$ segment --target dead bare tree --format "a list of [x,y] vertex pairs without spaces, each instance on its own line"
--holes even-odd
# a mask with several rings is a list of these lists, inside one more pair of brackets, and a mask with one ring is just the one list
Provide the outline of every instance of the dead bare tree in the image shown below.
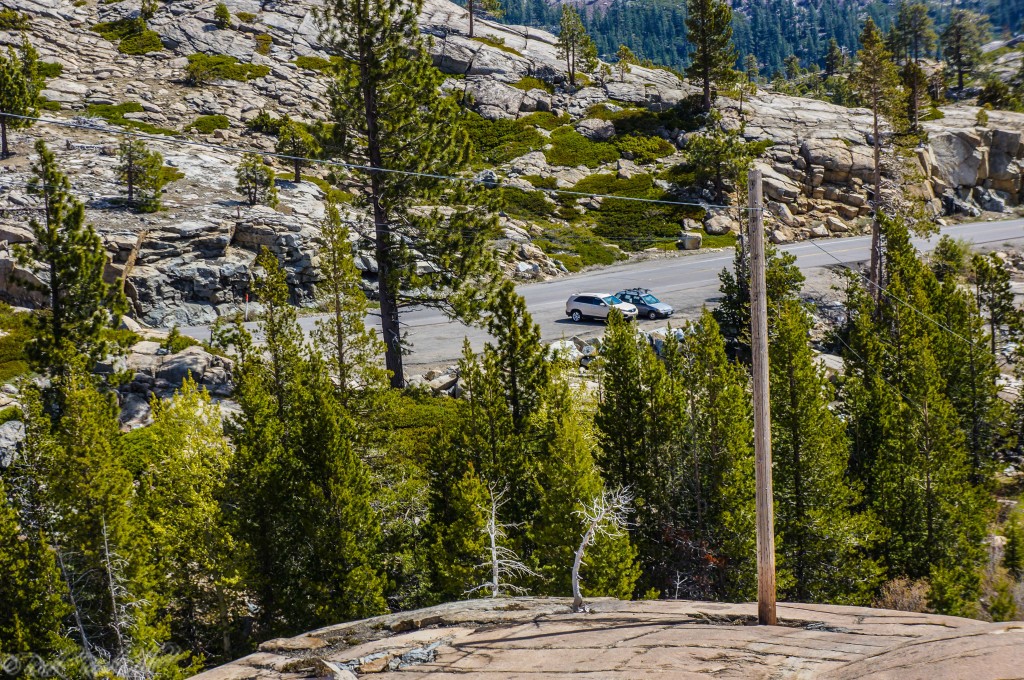
[[596,541],[598,536],[616,537],[621,535],[628,522],[628,516],[633,498],[628,488],[620,488],[613,490],[605,490],[574,513],[582,519],[586,527],[580,544],[575,553],[571,579],[572,583],[573,597],[572,612],[586,611],[580,588],[580,569],[583,564],[584,550]]
[[488,486],[490,504],[487,523],[485,528],[489,541],[488,558],[478,566],[488,568],[490,572],[490,580],[469,590],[467,594],[490,588],[492,599],[502,596],[502,589],[511,594],[525,594],[528,590],[510,582],[525,576],[540,577],[525,564],[514,551],[503,544],[507,539],[507,529],[515,527],[519,524],[504,524],[498,521],[498,514],[505,501],[506,488],[496,492],[493,484]]

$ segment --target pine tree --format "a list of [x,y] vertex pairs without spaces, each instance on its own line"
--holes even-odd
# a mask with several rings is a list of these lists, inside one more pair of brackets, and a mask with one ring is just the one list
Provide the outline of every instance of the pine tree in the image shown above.
[[527,310],[525,300],[515,292],[513,283],[505,280],[488,305],[489,314],[484,325],[497,344],[488,343],[485,352],[494,356],[498,379],[502,386],[514,430],[518,433],[523,434],[527,423],[539,407],[542,391],[548,380],[548,372],[544,346],[541,342],[541,330]]
[[39,159],[32,167],[34,177],[29,182],[29,192],[41,198],[43,203],[43,222],[34,218],[29,222],[35,241],[16,250],[20,263],[38,277],[35,282],[23,284],[44,294],[47,298],[49,314],[32,316],[33,336],[28,346],[29,357],[36,370],[55,376],[63,375],[80,354],[93,363],[107,354],[111,346],[102,337],[101,330],[114,324],[125,305],[123,293],[104,281],[104,270],[107,259],[100,239],[92,227],[84,222],[84,207],[71,193],[69,180],[61,171],[53,155],[41,140],[35,145]]
[[916,133],[920,131],[920,121],[923,114],[931,102],[928,92],[927,76],[920,66],[917,61],[908,61],[902,72],[902,80],[906,95],[906,117],[909,123],[909,132]]
[[294,182],[298,183],[302,180],[301,169],[307,162],[304,158],[315,157],[321,150],[315,138],[311,135],[303,124],[289,119],[280,128],[278,134],[278,141],[275,149],[277,153],[290,157],[294,172]]
[[978,307],[987,314],[992,355],[997,357],[997,343],[1001,336],[1011,340],[1019,337],[1021,330],[1021,316],[1014,304],[1014,295],[1010,285],[1010,274],[1005,262],[994,254],[985,255],[977,254],[970,260],[974,272],[976,299]]
[[988,38],[988,25],[985,17],[969,10],[958,9],[953,11],[948,23],[941,36],[941,45],[946,61],[956,72],[958,90],[962,92],[965,82],[965,76],[973,71],[981,61],[981,46]]
[[[344,62],[330,89],[335,122],[347,133],[340,152],[345,161],[374,169],[358,172],[357,180],[372,211],[382,338],[385,344],[385,361],[393,386],[404,387],[403,344],[399,315],[401,305],[419,304],[438,308],[452,316],[472,318],[495,277],[496,263],[485,243],[495,224],[495,215],[484,208],[491,200],[486,188],[446,182],[431,175],[454,175],[468,160],[470,143],[461,123],[459,104],[440,89],[445,76],[436,69],[416,23],[421,6],[420,0],[329,0],[322,11],[323,41]],[[422,211],[422,204],[444,205],[447,210]]]
[[618,70],[620,82],[623,82],[626,74],[630,73],[630,66],[638,63],[636,56],[628,46],[624,45],[620,45],[616,55],[616,70]]
[[825,77],[830,78],[844,71],[846,64],[846,57],[835,38],[830,38],[828,46],[828,50],[825,59]]
[[928,7],[922,2],[909,2],[901,0],[897,13],[894,29],[898,34],[905,54],[915,62],[919,62],[923,54],[928,54],[935,48],[937,37],[932,27],[933,23],[928,13]]
[[647,516],[648,512],[657,514],[663,495],[660,482],[662,459],[661,455],[667,433],[658,423],[667,406],[664,393],[665,371],[651,347],[620,314],[614,311],[610,314],[601,352],[600,371],[601,399],[594,417],[600,446],[597,461],[609,488],[628,487],[634,495],[639,527],[654,531],[659,521],[653,516]]
[[893,111],[899,86],[898,74],[880,32],[872,19],[868,17],[860,37],[862,48],[857,54],[858,64],[854,70],[852,80],[855,91],[866,106],[871,109],[873,118],[874,174],[873,185],[873,207],[875,216],[873,221],[869,278],[872,296],[879,297],[881,288],[881,180],[882,120]]
[[690,136],[685,151],[688,164],[696,169],[696,178],[698,182],[710,182],[714,189],[715,201],[721,203],[725,198],[726,187],[733,185],[749,168],[756,156],[760,154],[763,146],[755,142],[747,142],[742,135],[742,130],[724,128],[717,113],[713,112],[707,118],[707,123],[704,130]]
[[666,345],[665,361],[680,425],[675,428],[679,457],[670,476],[675,509],[674,523],[685,586],[678,596],[700,599],[747,599],[753,594],[756,581],[753,556],[754,540],[753,446],[748,378],[745,368],[727,360],[724,340],[711,313],[704,309],[700,318],[685,327],[678,342],[671,338]]
[[353,449],[354,426],[336,396],[329,371],[320,355],[306,349],[289,296],[286,276],[273,254],[264,248],[256,263],[265,272],[253,288],[263,307],[259,328],[265,346],[255,347],[245,330],[236,330],[233,343],[237,348],[236,395],[242,412],[228,427],[236,452],[230,507],[236,536],[246,544],[253,591],[260,605],[259,625],[263,635],[300,630],[334,621],[368,617],[384,610],[383,585],[374,566],[380,524],[371,507],[368,471]]
[[163,172],[164,159],[161,153],[150,151],[143,141],[127,137],[119,146],[117,173],[119,179],[126,184],[128,195],[128,202],[141,212],[154,212],[160,208],[160,196],[167,179]]
[[561,16],[558,41],[556,45],[560,55],[565,61],[571,87],[576,87],[576,76],[578,71],[590,71],[597,67],[597,54],[595,45],[586,31],[577,9],[573,5],[563,4]]
[[829,406],[834,398],[832,386],[815,360],[807,342],[810,326],[806,311],[792,299],[782,305],[770,346],[773,478],[776,510],[775,519],[779,571],[786,575],[779,581],[792,583],[782,588],[782,598],[794,601],[867,604],[878,582],[879,570],[867,556],[872,532],[870,520],[853,514],[861,495],[845,479],[849,453],[844,424]]
[[1003,565],[1012,576],[1019,581],[1024,579],[1024,522],[1021,518],[1020,513],[1013,513],[1008,519],[1004,527],[1004,533],[1006,540],[1003,555]]
[[166,596],[173,639],[188,648],[216,658],[232,659],[231,630],[242,606],[242,589],[238,567],[233,558],[240,550],[228,526],[221,503],[232,463],[232,453],[227,443],[219,410],[189,375],[179,391],[171,400],[152,399],[152,425],[134,433],[134,442],[126,456],[134,458],[139,511],[146,523],[153,563],[162,577],[161,592]]
[[732,42],[732,11],[729,4],[721,0],[687,0],[687,16],[686,20],[687,38],[692,46],[691,63],[686,72],[688,77],[698,81],[703,89],[702,109],[706,114],[711,111],[713,100],[713,85],[729,81],[737,58],[735,48]]
[[214,18],[217,24],[220,29],[226,29],[231,27],[231,16],[227,7],[223,2],[219,2],[216,6],[214,12]]
[[[722,302],[712,313],[720,327],[722,333],[729,342],[736,344],[736,354],[746,362],[750,358],[750,277],[749,264],[742,242],[736,242],[733,269],[723,269],[718,276],[721,282],[720,290],[723,296]],[[766,286],[769,314],[769,320],[777,319],[784,303],[797,298],[805,279],[796,262],[795,256],[787,252],[780,253],[773,244],[767,244],[765,249],[766,269]]]
[[500,0],[467,0],[466,5],[468,11],[469,21],[469,37],[474,38],[474,20],[477,15],[489,16],[497,19],[502,17],[503,13],[501,2]]
[[362,419],[370,419],[374,396],[387,384],[387,374],[376,362],[382,351],[382,344],[373,332],[365,327],[368,304],[362,288],[362,277],[353,259],[353,246],[337,205],[328,201],[320,227],[323,243],[320,251],[321,267],[321,280],[318,286],[318,294],[325,303],[328,316],[317,324],[316,339],[337,385],[336,390],[342,405]]
[[485,531],[488,497],[487,488],[470,465],[454,485],[445,490],[443,509],[436,509],[431,517],[432,539],[429,580],[431,596],[439,602],[461,599],[471,589],[480,582],[482,576],[481,559],[486,550],[486,538]]
[[5,55],[0,51],[0,158],[8,158],[11,154],[8,141],[8,130],[22,128],[32,124],[27,120],[9,117],[2,114],[32,117],[37,114],[35,107],[37,89],[31,78],[30,72],[34,65],[24,46],[20,57],[12,47],[8,47]]
[[135,512],[133,479],[123,460],[117,402],[112,394],[100,392],[80,364],[55,377],[54,389],[60,392],[61,418],[53,419],[44,413],[42,392],[34,388],[26,394],[26,439],[22,464],[31,484],[38,526],[48,537],[66,584],[74,632],[87,659],[103,659],[113,667],[130,663],[140,653],[152,651],[167,635],[159,614],[162,602],[149,553],[144,522]]
[[[543,578],[535,588],[537,593],[563,597],[571,593],[571,570],[574,550],[585,530],[579,513],[583,503],[603,492],[603,482],[594,461],[595,439],[592,423],[585,412],[589,406],[582,395],[569,386],[564,368],[546,389],[543,418],[547,444],[539,472],[542,494],[538,510],[531,524],[529,536],[533,546],[533,557]],[[636,550],[626,533],[615,536],[599,536],[595,544],[589,548],[581,577],[588,597],[608,596],[626,599],[631,597],[640,572]]]
[[756,56],[752,54],[748,54],[744,60],[744,72],[749,84],[757,84],[760,80],[760,66]]
[[43,532],[22,526],[17,506],[10,501],[2,478],[0,478],[0,572],[5,576],[0,581],[0,653],[12,657],[24,655],[26,663],[30,654],[39,655],[44,661],[72,646],[62,634],[63,619],[70,611],[64,600],[67,590],[57,565],[53,550],[47,543]]
[[255,153],[244,153],[236,169],[237,191],[243,195],[250,206],[265,204],[274,208],[278,202],[274,172],[272,168],[264,163],[260,155]]

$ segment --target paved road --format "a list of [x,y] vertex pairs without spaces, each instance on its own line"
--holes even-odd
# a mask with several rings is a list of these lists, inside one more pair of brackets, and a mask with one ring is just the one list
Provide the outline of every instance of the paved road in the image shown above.
[[[564,316],[564,303],[573,292],[614,292],[629,287],[648,287],[677,310],[677,318],[693,317],[705,305],[714,305],[719,295],[718,272],[731,265],[733,253],[730,249],[715,252],[684,254],[674,257],[615,265],[545,282],[524,284],[517,287],[535,320],[541,327],[543,340],[550,341],[575,335],[585,337],[602,334],[604,325],[592,322],[574,323]],[[412,344],[412,354],[405,359],[408,369],[412,375],[424,368],[452,363],[460,356],[463,338],[468,337],[474,349],[479,350],[488,337],[484,331],[447,320],[439,311],[419,309],[403,313],[402,322]],[[828,295],[837,279],[832,272],[843,264],[851,265],[867,260],[870,237],[853,237],[793,243],[780,248],[797,256],[797,264],[807,277],[804,292]],[[1024,244],[1024,218],[1006,221],[973,223],[942,228],[942,233],[970,241],[983,248],[997,248],[1004,243]],[[209,336],[209,326],[182,328],[183,333],[202,340]],[[929,250],[939,237],[926,239],[916,238],[913,243],[921,250]],[[305,315],[299,322],[307,332],[313,328],[317,317]],[[640,321],[644,328],[664,327],[665,321]],[[379,325],[379,316],[370,315],[367,324]]]

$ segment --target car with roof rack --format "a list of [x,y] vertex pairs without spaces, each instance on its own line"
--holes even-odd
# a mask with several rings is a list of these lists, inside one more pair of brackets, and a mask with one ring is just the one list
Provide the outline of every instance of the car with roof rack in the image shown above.
[[614,296],[625,302],[634,305],[638,311],[638,316],[653,320],[661,318],[669,318],[674,312],[673,307],[659,300],[648,288],[632,288],[617,292]]
[[579,322],[587,319],[606,320],[612,309],[618,309],[626,320],[635,320],[637,316],[637,308],[632,304],[626,303],[617,297],[607,293],[575,293],[567,299],[565,314],[575,322]]

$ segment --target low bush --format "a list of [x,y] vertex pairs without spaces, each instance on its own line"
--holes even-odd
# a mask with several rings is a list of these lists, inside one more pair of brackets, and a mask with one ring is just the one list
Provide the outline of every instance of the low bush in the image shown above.
[[272,35],[265,34],[260,34],[255,37],[256,46],[255,51],[260,54],[265,56],[270,54],[273,43]]
[[63,65],[56,62],[38,62],[37,64],[38,74],[42,77],[48,79],[60,77],[63,73]]
[[[649,247],[657,242],[675,238],[680,232],[682,222],[685,218],[698,219],[703,218],[703,210],[695,207],[610,198],[604,198],[599,208],[589,211],[585,218],[593,223],[593,232],[598,236],[613,240],[623,248],[640,249]],[[656,200],[671,200],[671,196],[654,184],[654,177],[648,174],[637,175],[629,179],[620,179],[611,174],[596,174],[583,179],[573,187],[572,191],[627,198],[642,198]],[[573,200],[574,196],[568,195],[564,200]]]
[[543,191],[527,191],[513,187],[505,187],[501,189],[502,195],[502,205],[506,214],[516,218],[531,220],[538,220],[547,219],[555,215],[558,207],[549,200]]
[[188,129],[195,130],[204,134],[210,134],[214,131],[220,129],[227,129],[231,126],[229,120],[226,116],[220,115],[205,115],[199,117],[188,126]]
[[27,360],[26,345],[31,336],[31,330],[29,324],[30,313],[16,312],[8,304],[0,302],[0,329],[3,333],[0,337],[0,383],[7,383],[30,372]]
[[190,347],[202,345],[199,341],[187,336],[182,335],[179,330],[177,324],[171,328],[167,336],[161,344],[161,347],[171,354],[176,354]]
[[184,178],[185,174],[175,167],[165,165],[161,167],[160,174],[162,183],[166,185]]
[[152,125],[146,122],[131,120],[124,117],[125,113],[136,113],[144,110],[140,103],[134,102],[127,102],[113,105],[101,104],[89,105],[86,110],[86,116],[101,118],[110,123],[139,130],[148,134],[177,135],[177,131]]
[[17,406],[12,405],[0,410],[0,425],[12,421],[20,421],[24,417],[23,414],[22,409]]
[[21,13],[14,9],[0,9],[0,30],[15,31],[26,31],[30,29],[30,24],[28,16]]
[[146,30],[141,33],[127,37],[121,40],[118,47],[119,52],[130,55],[141,55],[154,52],[158,52],[165,49],[158,33],[150,30]]
[[547,130],[552,131],[571,122],[571,118],[568,114],[564,113],[560,116],[556,116],[549,112],[535,112],[519,119],[520,122]]
[[528,91],[532,89],[540,89],[552,94],[554,93],[554,87],[552,84],[534,77],[526,76],[521,79],[517,82],[512,84],[511,86],[524,91]]
[[202,85],[214,80],[231,80],[244,82],[249,80],[267,76],[270,72],[270,67],[263,65],[241,63],[235,58],[228,55],[210,55],[198,53],[188,56],[188,65],[186,71],[188,83],[195,85]]
[[646,136],[631,134],[632,135],[617,136],[612,143],[624,156],[628,154],[636,163],[645,164],[651,163],[658,159],[673,154],[676,150],[675,146],[660,137]]
[[550,140],[554,147],[545,151],[547,162],[552,165],[574,167],[580,165],[592,168],[617,160],[620,155],[614,145],[606,142],[596,142],[589,139],[568,126],[564,126],[553,131]]
[[555,189],[557,186],[557,181],[555,177],[543,177],[535,174],[533,175],[525,175],[521,177],[538,189]]
[[126,18],[110,22],[99,23],[92,26],[91,30],[97,33],[105,39],[114,42],[125,38],[143,33],[147,30],[145,22],[141,17],[136,17],[132,18]]
[[545,230],[544,236],[534,241],[545,253],[562,263],[569,271],[576,272],[584,267],[594,265],[609,265],[626,258],[619,250],[603,242],[584,226],[552,226]]
[[700,111],[700,101],[688,97],[672,108],[665,111],[655,112],[639,107],[627,107],[614,111],[603,104],[597,104],[588,110],[586,117],[597,118],[611,121],[615,126],[617,134],[639,134],[653,136],[661,129],[691,131],[699,129],[703,124],[703,115]]
[[523,57],[522,53],[515,49],[505,45],[503,39],[496,39],[489,37],[474,37],[473,40],[516,56]]
[[128,329],[115,329],[107,328],[100,331],[100,336],[103,340],[113,343],[119,347],[125,349],[129,348],[143,340],[142,336]]
[[280,118],[276,118],[265,109],[261,109],[257,115],[245,123],[246,127],[250,130],[267,134],[277,134],[284,120]]
[[61,111],[61,106],[59,102],[48,100],[40,95],[37,99],[36,105],[40,109],[46,111]]
[[257,15],[249,12],[236,12],[235,17],[243,23],[251,24],[256,21]]
[[491,164],[500,164],[541,148],[545,145],[547,140],[532,126],[522,120],[501,120],[490,121],[472,112],[467,112],[463,123],[471,141],[473,159]]
[[325,73],[330,72],[333,65],[340,63],[342,58],[335,56],[330,59],[326,59],[316,56],[301,56],[296,58],[295,63],[299,68]]

